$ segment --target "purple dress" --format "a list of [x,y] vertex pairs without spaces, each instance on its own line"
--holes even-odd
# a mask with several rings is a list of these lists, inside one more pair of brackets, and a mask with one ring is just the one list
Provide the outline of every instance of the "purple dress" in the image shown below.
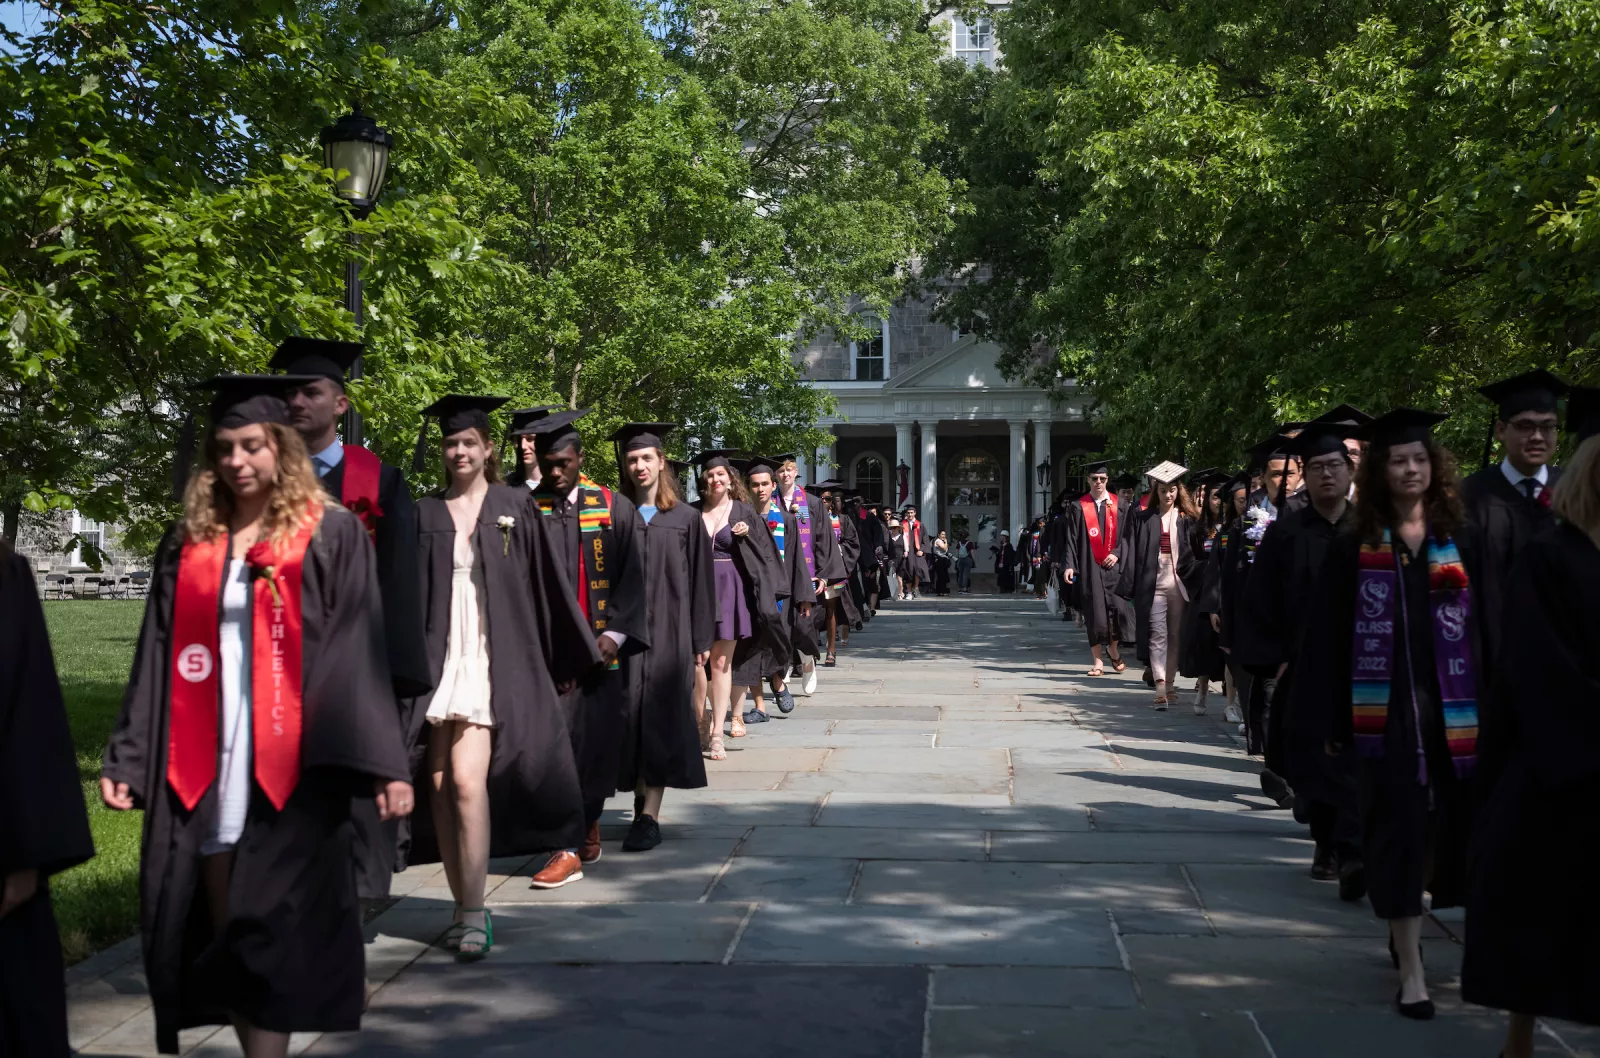
[[744,583],[733,558],[734,537],[729,526],[723,526],[712,538],[717,605],[716,636],[717,640],[736,640],[749,638],[754,635],[754,627],[746,601]]

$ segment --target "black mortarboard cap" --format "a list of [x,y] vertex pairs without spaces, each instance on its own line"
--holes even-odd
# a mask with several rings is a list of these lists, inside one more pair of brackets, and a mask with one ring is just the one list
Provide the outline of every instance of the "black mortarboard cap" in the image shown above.
[[1526,411],[1553,412],[1557,410],[1557,400],[1568,393],[1569,385],[1547,370],[1537,369],[1480,387],[1479,392],[1497,405],[1499,421],[1508,421],[1514,416]]
[[1600,432],[1600,388],[1584,386],[1571,386],[1568,391],[1567,413],[1566,417],[1567,429],[1575,434],[1580,443]]
[[702,474],[709,470],[719,466],[734,467],[734,460],[743,455],[739,450],[727,449],[712,449],[701,452],[695,457],[694,462],[700,469]]
[[1353,424],[1313,421],[1307,425],[1304,431],[1287,443],[1287,452],[1306,460],[1334,452],[1346,452],[1344,440],[1357,436],[1362,427]]
[[1311,420],[1311,424],[1329,423],[1346,425],[1361,426],[1373,421],[1373,417],[1360,409],[1348,403],[1342,403]]
[[552,453],[581,440],[579,433],[574,424],[579,419],[588,414],[588,409],[575,409],[563,411],[552,412],[527,424],[525,431],[534,435],[536,450],[542,454]]
[[327,378],[343,386],[349,369],[362,354],[364,346],[359,342],[294,336],[287,339],[278,347],[269,364],[273,369],[291,374]]
[[825,492],[832,492],[843,495],[847,492],[842,482],[833,479],[822,481],[805,485],[805,490],[819,496]]
[[294,374],[225,374],[212,377],[198,384],[196,388],[210,391],[212,395],[209,411],[212,428],[233,428],[260,423],[289,424],[289,415],[286,396],[290,389],[314,380],[318,376]]
[[1084,470],[1085,476],[1100,474],[1105,474],[1109,475],[1109,463],[1102,461],[1089,463]]
[[1138,477],[1128,473],[1122,473],[1109,482],[1111,488],[1118,490],[1137,487],[1139,483]]
[[441,436],[448,437],[471,428],[481,429],[486,435],[490,433],[489,413],[507,402],[508,397],[450,394],[438,399],[421,411],[422,422],[413,456],[413,472],[420,474],[426,469],[426,456],[430,418],[439,420]]
[[546,417],[551,413],[560,409],[560,405],[552,405],[520,409],[512,411],[508,431],[508,436],[513,437],[528,435],[534,432],[531,428],[534,423]]
[[1358,435],[1361,439],[1388,446],[1429,440],[1433,427],[1447,419],[1447,415],[1413,408],[1403,407],[1387,412],[1363,427]]
[[675,424],[662,422],[632,423],[625,424],[612,433],[608,439],[616,443],[623,453],[646,448],[655,448],[665,451],[663,438],[675,428]]
[[1252,447],[1249,451],[1249,468],[1263,468],[1274,458],[1285,458],[1288,453],[1289,438],[1285,437],[1282,433],[1275,433],[1270,437]]

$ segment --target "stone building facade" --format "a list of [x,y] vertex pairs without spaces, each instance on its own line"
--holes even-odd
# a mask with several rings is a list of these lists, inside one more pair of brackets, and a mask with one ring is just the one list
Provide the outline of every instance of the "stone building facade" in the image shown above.
[[1084,457],[1104,445],[1085,420],[1084,399],[1072,393],[1057,403],[1046,391],[1006,381],[996,366],[997,346],[933,318],[934,303],[928,298],[904,298],[881,316],[864,311],[860,316],[872,337],[852,342],[826,332],[796,352],[798,365],[808,384],[831,393],[837,408],[818,424],[833,434],[833,444],[817,453],[801,471],[807,481],[835,477],[880,502],[917,505],[930,531],[946,530],[954,541],[965,531],[984,548],[1004,529],[1015,534],[1065,489],[1079,488]]

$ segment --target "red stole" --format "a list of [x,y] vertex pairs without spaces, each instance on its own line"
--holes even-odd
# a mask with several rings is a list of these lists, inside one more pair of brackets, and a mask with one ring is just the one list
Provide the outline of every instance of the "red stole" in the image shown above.
[[384,515],[379,503],[381,462],[374,453],[358,445],[344,445],[343,450],[344,473],[342,477],[340,503],[359,517],[371,537],[375,535],[378,522]]
[[[263,540],[251,548],[246,560],[253,578],[251,683],[252,751],[256,781],[276,809],[281,810],[296,786],[299,777],[302,721],[302,565],[317,522],[310,518],[290,541],[276,549]],[[167,779],[186,809],[193,810],[216,778],[220,713],[220,685],[218,677],[220,596],[229,553],[229,537],[223,534],[210,540],[187,540],[183,546],[177,575],[172,637],[174,646]]]
[[1116,545],[1117,529],[1117,502],[1115,497],[1108,494],[1105,506],[1106,517],[1104,527],[1099,524],[1096,504],[1091,494],[1085,494],[1079,501],[1084,517],[1093,555],[1097,564],[1103,564]]

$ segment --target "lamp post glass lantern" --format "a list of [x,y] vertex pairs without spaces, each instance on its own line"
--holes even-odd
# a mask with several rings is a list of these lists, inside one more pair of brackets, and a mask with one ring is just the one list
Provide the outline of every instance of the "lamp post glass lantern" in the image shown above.
[[[394,142],[391,134],[362,112],[358,103],[353,111],[321,130],[319,139],[323,148],[325,166],[334,172],[336,197],[350,206],[356,217],[365,218],[375,209],[386,178],[390,152]],[[358,333],[363,325],[361,282],[357,249],[361,241],[359,233],[351,232],[348,237],[353,250],[346,262],[345,302]],[[352,406],[345,418],[344,443],[362,444],[362,426],[359,414]],[[348,380],[360,379],[363,364],[359,355],[348,370]]]
[[1041,513],[1047,513],[1049,506],[1050,498],[1051,464],[1048,457],[1036,466],[1036,479],[1041,496]]

